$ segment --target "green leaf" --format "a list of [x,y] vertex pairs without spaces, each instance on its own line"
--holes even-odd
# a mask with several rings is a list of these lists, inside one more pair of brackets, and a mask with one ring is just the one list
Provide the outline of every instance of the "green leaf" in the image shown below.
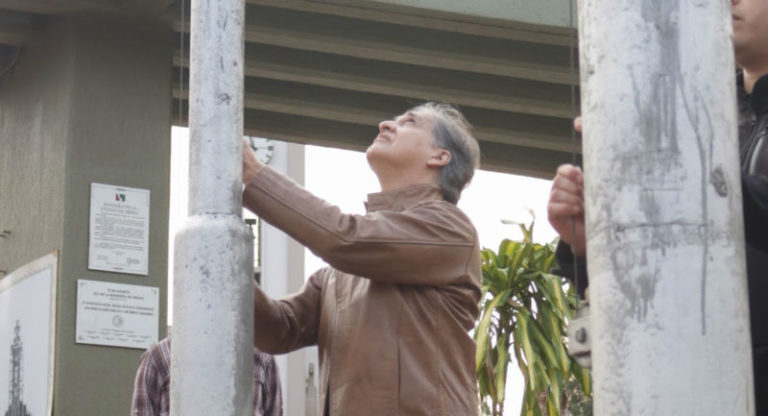
[[539,305],[539,314],[537,320],[542,326],[547,339],[551,340],[551,345],[555,351],[563,379],[566,378],[570,371],[570,366],[571,360],[568,355],[567,350],[563,342],[563,321],[558,318],[554,313],[550,304],[545,302]]
[[532,233],[526,227],[524,223],[518,223],[518,225],[523,235],[524,239],[525,242],[529,242],[532,241]]
[[548,416],[558,416],[559,412],[557,407],[555,407],[555,403],[550,399],[551,393],[548,389],[547,394],[547,400],[546,402],[547,406],[547,410]]
[[[543,260],[539,268],[542,272],[548,273],[551,271],[555,258],[555,256],[553,252],[551,252],[547,254],[547,255]],[[549,251],[548,248],[547,251]]]
[[484,249],[480,251],[482,262],[484,264],[493,262],[496,256],[496,255],[492,250],[488,249]]
[[551,344],[551,341],[546,338],[542,332],[538,324],[535,320],[531,320],[528,330],[532,337],[538,350],[542,352],[545,359],[547,368],[553,367],[559,370],[561,367],[560,361],[554,349]]
[[523,305],[511,297],[507,299],[507,303],[514,308],[517,309],[523,308]]
[[505,240],[502,240],[499,246],[498,253],[500,254],[504,254],[509,255],[509,246],[511,245],[516,246],[517,244],[508,239],[503,239]]
[[492,316],[497,306],[502,303],[506,302],[512,290],[506,290],[497,296],[487,304],[483,312],[480,322],[477,327],[475,332],[476,348],[476,371],[479,373],[484,365],[490,343],[490,335],[489,331],[491,323]]
[[533,244],[525,244],[511,256],[511,260],[508,266],[510,270],[517,274],[518,270],[522,267],[524,260],[528,257],[529,253],[533,250]]
[[505,255],[510,259],[514,257],[515,255],[524,245],[519,242],[510,240],[506,238],[501,245],[499,253]]
[[507,348],[508,343],[507,340],[508,334],[504,333],[499,339],[497,343],[499,347],[497,350],[499,354],[496,361],[496,365],[494,369],[495,375],[495,389],[498,402],[503,402],[505,394],[505,390],[507,367],[510,359],[509,355],[509,351]]
[[543,391],[550,385],[550,381],[543,363],[539,359],[533,365],[535,374],[537,379],[538,387],[539,385],[538,391]]
[[589,370],[582,367],[574,361],[572,365],[573,370],[572,371],[575,377],[579,382],[584,392],[587,396],[591,396],[592,392],[591,387],[591,374]]
[[544,274],[549,277],[551,284],[554,289],[554,293],[556,297],[556,303],[567,319],[571,319],[574,317],[575,309],[572,305],[572,302],[568,298],[568,294],[563,286],[565,280],[559,276],[547,273]]
[[557,372],[550,368],[548,371],[548,375],[550,382],[549,388],[547,393],[548,402],[552,403],[552,406],[556,409],[554,413],[550,411],[549,416],[556,416],[559,414],[561,407],[561,403],[563,384],[563,380]]
[[553,275],[545,273],[539,273],[540,290],[548,301],[554,306],[553,311],[560,319],[564,320],[564,317],[568,315],[567,307],[564,300],[565,296],[559,283],[560,283],[559,279]]
[[489,375],[486,371],[482,371],[477,373],[478,384],[479,390],[480,388],[481,397],[490,397],[493,402],[495,398],[490,394],[491,390],[489,380]]
[[527,379],[531,389],[535,391],[540,382],[537,379],[535,373],[535,365],[538,359],[535,353],[530,335],[529,328],[531,316],[526,310],[521,310],[517,313],[516,340],[516,341],[521,343],[526,361],[526,367],[528,375]]
[[521,413],[520,411],[521,416],[533,416],[533,411],[530,406],[530,402],[529,397],[532,393],[529,389],[526,388],[524,392],[523,398],[521,406]]
[[562,321],[555,315],[549,302],[542,302],[536,305],[538,310],[537,320],[541,323],[545,336],[551,339],[556,339],[561,336],[562,332],[560,325]]
[[513,342],[512,346],[513,348],[518,366],[525,379],[527,384],[528,376],[527,369],[527,365],[523,358],[522,346],[522,342]]
[[523,405],[523,411],[521,414],[528,416],[541,416],[541,410],[538,403],[538,398],[536,392],[530,389],[526,389],[524,396]]
[[506,270],[494,267],[490,267],[483,271],[484,282],[485,280],[489,286],[489,291],[495,295],[508,288],[509,284],[508,285],[509,280],[507,276]]

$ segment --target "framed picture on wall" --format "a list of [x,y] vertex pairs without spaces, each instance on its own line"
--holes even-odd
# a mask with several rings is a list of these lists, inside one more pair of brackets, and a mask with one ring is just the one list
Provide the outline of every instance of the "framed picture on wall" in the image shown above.
[[0,415],[50,416],[52,411],[54,360],[57,265],[58,258],[55,252],[25,265],[0,279]]

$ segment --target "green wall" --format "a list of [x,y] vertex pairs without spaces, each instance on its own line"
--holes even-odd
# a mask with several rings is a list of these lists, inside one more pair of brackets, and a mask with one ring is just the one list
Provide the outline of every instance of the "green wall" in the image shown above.
[[[46,20],[45,29],[26,45],[17,65],[2,81],[0,88],[0,228],[11,230],[11,235],[0,242],[0,269],[9,271],[56,249],[60,249],[55,359],[54,416],[128,414],[135,370],[142,350],[75,344],[76,281],[84,279],[160,287],[159,319],[160,337],[165,336],[166,318],[171,96],[171,52],[174,39],[167,24],[100,16],[69,17]],[[148,277],[88,270],[88,246],[90,187],[92,182],[147,189],[151,192]]]

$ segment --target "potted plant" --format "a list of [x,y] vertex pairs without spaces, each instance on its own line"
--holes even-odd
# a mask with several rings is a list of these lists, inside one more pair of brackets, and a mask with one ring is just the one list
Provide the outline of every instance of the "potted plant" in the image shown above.
[[587,397],[591,394],[591,378],[588,370],[581,368],[566,352],[565,328],[578,306],[578,296],[564,278],[550,273],[555,266],[554,244],[539,244],[532,241],[534,220],[530,225],[518,224],[523,234],[523,241],[503,240],[497,252],[487,249],[482,249],[482,297],[480,303],[481,316],[473,336],[477,344],[476,369],[482,403],[487,413],[494,416],[503,415],[504,395],[508,366],[513,355],[525,380],[525,389],[521,411],[524,416],[542,415],[557,416],[564,407],[566,383],[574,378]]

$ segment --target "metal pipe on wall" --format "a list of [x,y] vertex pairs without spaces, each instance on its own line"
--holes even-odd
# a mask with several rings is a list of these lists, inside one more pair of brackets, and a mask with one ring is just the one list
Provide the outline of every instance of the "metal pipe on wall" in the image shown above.
[[241,154],[243,131],[243,48],[244,0],[191,0],[189,125],[190,129],[189,200],[189,218],[176,237],[174,276],[174,319],[171,361],[171,414],[177,416],[242,415],[253,414],[253,246],[252,235],[241,219],[242,199]]
[[587,241],[590,287],[595,415],[674,415],[683,414],[750,415],[754,413],[751,354],[737,142],[734,73],[729,2],[686,0],[582,0],[579,5],[580,55],[582,95]]

